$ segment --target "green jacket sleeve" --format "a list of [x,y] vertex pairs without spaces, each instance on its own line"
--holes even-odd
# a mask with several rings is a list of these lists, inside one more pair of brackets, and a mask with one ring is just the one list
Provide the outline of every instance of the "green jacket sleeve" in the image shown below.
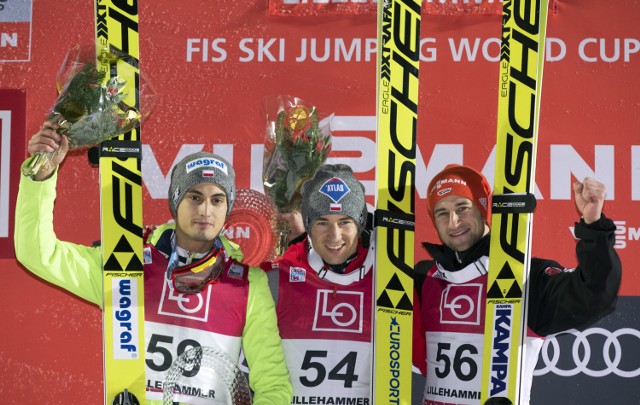
[[41,278],[101,307],[102,303],[102,280],[101,271],[102,265],[100,249],[57,240],[53,227],[53,210],[56,193],[57,172],[52,177],[44,181],[34,181],[25,176],[21,176],[16,206],[15,219],[14,242],[17,260],[28,270]]
[[277,322],[275,307],[264,271],[255,267],[250,267],[249,276],[249,295],[247,307],[247,321],[243,333],[243,348],[250,371],[249,378],[251,389],[255,392],[253,405],[274,404],[287,405],[291,403],[293,390],[289,380],[289,375],[284,358]]

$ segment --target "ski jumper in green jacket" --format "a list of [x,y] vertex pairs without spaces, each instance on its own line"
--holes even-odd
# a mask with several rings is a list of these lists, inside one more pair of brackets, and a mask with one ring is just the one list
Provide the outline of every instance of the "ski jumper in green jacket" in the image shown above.
[[[145,290],[145,344],[147,371],[147,404],[162,403],[162,384],[167,369],[186,346],[213,346],[221,349],[233,359],[238,360],[242,348],[250,369],[251,388],[254,393],[254,404],[290,404],[292,392],[282,350],[274,305],[265,274],[261,269],[239,264],[243,256],[238,246],[219,234],[212,243],[219,249],[223,263],[221,272],[215,281],[196,294],[182,294],[173,288],[166,274],[173,257],[178,257],[177,269],[202,257],[175,246],[176,223],[161,225],[146,237],[144,274]],[[58,240],[53,228],[53,209],[56,196],[57,170],[47,179],[39,182],[22,175],[16,207],[15,246],[17,259],[32,273],[100,307],[103,301],[102,278],[102,258],[100,249]],[[191,387],[202,401],[211,387]]]

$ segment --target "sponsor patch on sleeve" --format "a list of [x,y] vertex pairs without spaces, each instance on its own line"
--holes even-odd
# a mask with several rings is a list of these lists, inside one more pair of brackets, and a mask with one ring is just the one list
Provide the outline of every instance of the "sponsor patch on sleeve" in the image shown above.
[[544,271],[545,274],[549,276],[553,276],[564,272],[572,272],[576,269],[572,268],[571,269],[565,268],[551,267],[547,267]]

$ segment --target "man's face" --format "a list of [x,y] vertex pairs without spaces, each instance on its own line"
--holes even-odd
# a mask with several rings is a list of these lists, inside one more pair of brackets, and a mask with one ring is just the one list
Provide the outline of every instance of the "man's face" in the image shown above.
[[206,252],[210,250],[213,239],[218,236],[225,222],[228,202],[224,190],[214,183],[200,183],[189,190],[179,204],[177,209],[176,226],[176,241],[177,245],[192,252]]
[[313,223],[310,232],[310,237],[314,248],[317,252],[327,264],[335,265],[345,263],[349,257],[353,255],[357,250],[359,234],[357,224],[351,217],[338,214],[331,214],[318,217]]
[[434,214],[436,227],[441,241],[447,246],[455,251],[461,252],[467,250],[477,243],[485,234],[489,232],[489,228],[486,224],[483,215],[473,202],[469,198],[453,195],[444,198],[436,203],[434,207]]

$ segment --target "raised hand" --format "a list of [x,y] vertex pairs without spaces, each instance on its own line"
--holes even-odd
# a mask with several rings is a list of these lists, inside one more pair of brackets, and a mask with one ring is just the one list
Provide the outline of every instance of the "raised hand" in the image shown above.
[[67,137],[56,132],[58,125],[50,121],[45,121],[39,131],[30,138],[28,145],[28,151],[31,156],[41,152],[47,153],[51,153],[50,158],[34,176],[34,179],[39,181],[50,177],[55,169],[64,159],[69,149],[69,143]]
[[573,185],[574,194],[576,206],[584,218],[585,223],[589,224],[596,221],[600,218],[604,205],[606,194],[606,186],[602,183],[592,178],[586,177],[583,182],[575,182]]

